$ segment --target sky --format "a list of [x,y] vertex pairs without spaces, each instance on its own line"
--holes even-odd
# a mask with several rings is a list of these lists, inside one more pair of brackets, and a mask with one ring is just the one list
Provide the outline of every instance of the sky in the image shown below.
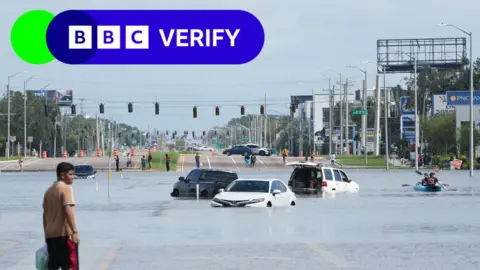
[[[81,106],[78,98],[84,98],[83,107],[84,113],[94,116],[98,113],[98,106],[102,101],[105,105],[105,113],[101,116],[145,129],[206,131],[213,126],[226,124],[231,118],[240,116],[240,106],[244,105],[247,113],[258,113],[260,105],[267,102],[267,114],[287,113],[290,95],[308,95],[313,91],[320,93],[329,86],[329,80],[335,84],[338,80],[338,73],[352,81],[357,89],[362,85],[363,73],[346,65],[355,65],[368,71],[369,87],[373,87],[376,70],[376,66],[361,63],[366,60],[376,62],[376,39],[411,38],[463,37],[464,34],[453,28],[436,27],[439,22],[451,23],[474,33],[473,56],[479,57],[480,42],[475,43],[475,34],[480,25],[478,17],[480,1],[472,0],[447,1],[443,0],[400,0],[339,0],[335,1],[313,0],[177,0],[173,1],[155,0],[81,0],[75,1],[55,0],[23,0],[0,2],[0,33],[4,38],[0,40],[0,79],[6,85],[8,76],[20,71],[28,71],[28,75],[20,75],[12,79],[10,85],[12,90],[23,90],[23,80],[32,75],[36,76],[28,84],[28,89],[40,89],[49,84],[48,89],[72,89],[78,112]],[[56,62],[36,66],[25,63],[16,56],[10,45],[10,29],[18,16],[31,9],[43,9],[55,13],[70,9],[242,9],[251,12],[261,21],[265,30],[266,38],[263,50],[255,60],[244,65],[234,66],[72,66]],[[404,75],[387,75],[387,86],[401,84]],[[160,115],[154,115],[154,101],[160,102]],[[134,103],[134,112],[129,114],[126,107],[129,101]],[[192,117],[192,106],[198,106],[198,119]],[[215,116],[215,106],[220,106],[220,116]]]

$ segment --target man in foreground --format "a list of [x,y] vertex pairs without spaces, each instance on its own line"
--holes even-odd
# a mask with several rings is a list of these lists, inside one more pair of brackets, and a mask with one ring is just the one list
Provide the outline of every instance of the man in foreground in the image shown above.
[[50,186],[45,193],[43,203],[43,224],[46,242],[49,256],[48,270],[78,270],[78,251],[79,237],[76,226],[75,217],[75,204],[72,186],[74,175],[74,166],[66,162],[62,162],[57,165],[56,174],[57,172],[57,181]]

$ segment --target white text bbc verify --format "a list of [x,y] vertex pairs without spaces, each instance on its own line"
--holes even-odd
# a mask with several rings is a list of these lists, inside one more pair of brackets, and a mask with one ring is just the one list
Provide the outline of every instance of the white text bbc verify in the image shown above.
[[[235,43],[241,29],[235,29],[232,31],[228,29],[170,29],[166,32],[163,28],[158,30],[162,42],[165,47],[217,47],[219,43],[228,43],[230,47],[235,47]],[[112,25],[110,26],[97,26],[97,49],[119,49],[123,48],[128,49],[149,49],[149,26],[129,25],[125,26],[124,30],[125,40],[124,45],[122,46],[121,27]],[[93,45],[92,30],[93,26],[81,25],[71,25],[69,28],[69,49],[92,49]]]

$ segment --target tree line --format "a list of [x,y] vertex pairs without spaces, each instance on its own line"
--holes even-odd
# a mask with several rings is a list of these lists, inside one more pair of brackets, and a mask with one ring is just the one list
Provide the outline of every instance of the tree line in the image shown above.
[[[97,134],[97,122],[96,118],[81,114],[71,115],[71,111],[70,107],[60,107],[51,101],[34,94],[27,92],[26,121],[27,133],[27,137],[32,136],[33,140],[30,148],[38,150],[42,144],[42,149],[48,151],[50,155],[55,151],[57,156],[61,155],[60,150],[65,146],[67,151],[71,154],[80,149],[89,150],[96,148]],[[16,91],[11,91],[10,94],[10,135],[16,137],[12,152],[15,156],[17,152],[17,144],[24,145],[24,96],[22,92]],[[7,136],[7,118],[8,106],[7,97],[5,94],[0,100],[0,130],[2,131],[0,135],[0,156],[5,155]],[[131,145],[133,140],[137,140],[141,134],[137,128],[121,123],[117,123],[118,136],[121,144]],[[103,118],[106,127],[110,121]]]

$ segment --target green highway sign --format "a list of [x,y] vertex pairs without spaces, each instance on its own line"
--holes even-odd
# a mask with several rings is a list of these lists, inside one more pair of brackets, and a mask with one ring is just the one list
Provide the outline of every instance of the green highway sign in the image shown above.
[[352,113],[354,115],[365,115],[367,114],[367,110],[353,110]]

